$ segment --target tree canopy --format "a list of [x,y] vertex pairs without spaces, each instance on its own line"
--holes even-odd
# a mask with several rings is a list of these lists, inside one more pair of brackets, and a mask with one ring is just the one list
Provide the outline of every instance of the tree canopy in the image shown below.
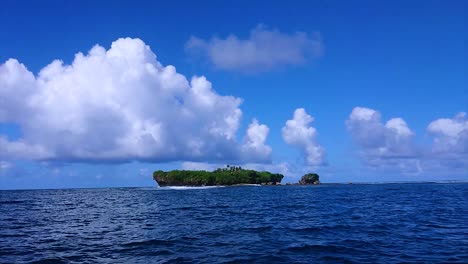
[[280,183],[284,176],[281,174],[276,174],[265,171],[259,172],[260,171],[242,169],[241,167],[231,166],[227,166],[227,168],[219,168],[211,172],[207,171],[183,170],[174,170],[166,172],[160,170],[153,172],[153,179],[157,182],[159,186],[208,186],[225,185],[248,184],[276,184]]

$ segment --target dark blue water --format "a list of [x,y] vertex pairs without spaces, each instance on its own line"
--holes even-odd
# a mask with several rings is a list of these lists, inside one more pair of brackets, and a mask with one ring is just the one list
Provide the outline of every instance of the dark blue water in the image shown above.
[[336,262],[361,263],[432,262],[468,263],[468,184],[387,184],[383,185],[343,185],[260,187],[232,187],[208,189],[174,190],[160,190],[148,188],[43,190],[13,191],[0,191],[0,263],[36,262],[41,263],[177,263],[185,262],[206,263],[234,262],[243,263],[305,263]]

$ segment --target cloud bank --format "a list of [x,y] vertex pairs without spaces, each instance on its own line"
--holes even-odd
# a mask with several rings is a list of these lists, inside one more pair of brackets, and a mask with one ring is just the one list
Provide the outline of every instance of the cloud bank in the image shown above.
[[0,134],[0,158],[7,159],[19,158],[73,161],[112,162],[135,160],[160,162],[177,160],[194,161],[222,161],[269,162],[271,158],[271,148],[265,144],[269,129],[255,119],[249,127],[243,143],[236,142],[236,136],[242,114],[240,107],[242,100],[236,97],[219,95],[204,76],[195,76],[190,80],[177,72],[174,66],[163,66],[149,47],[139,39],[117,39],[108,50],[98,45],[94,46],[87,54],[77,53],[70,66],[57,59],[45,67],[36,76],[17,60],[10,59],[0,66],[0,121],[19,124],[23,135],[19,140],[13,141]]
[[282,129],[282,136],[284,140],[287,144],[291,145],[299,149],[303,153],[305,160],[306,165],[314,167],[325,164],[325,150],[316,142],[317,133],[316,129],[310,125],[314,119],[312,116],[308,115],[304,108],[299,108],[294,111],[293,119],[287,121],[285,125]]
[[420,170],[416,150],[413,143],[414,132],[408,126],[402,118],[393,118],[389,120],[384,124],[381,119],[381,114],[377,111],[369,108],[361,107],[355,107],[352,111],[346,123],[347,128],[358,147],[362,159],[366,165],[379,168],[395,168],[407,173],[415,173]]
[[255,72],[272,70],[282,66],[295,65],[299,65],[305,63],[308,59],[320,56],[323,51],[323,45],[321,37],[319,33],[309,34],[302,32],[298,32],[291,34],[284,33],[277,30],[270,30],[260,25],[255,28],[251,31],[248,39],[242,39],[232,34],[224,39],[214,37],[209,40],[205,40],[192,36],[186,44],[186,49],[191,52],[198,53],[208,58],[215,67],[224,70],[246,72]]
[[466,113],[459,113],[453,119],[446,118],[438,119],[430,123],[427,128],[427,132],[433,137],[433,141],[432,146],[427,146],[417,145],[414,138],[415,134],[408,126],[402,118],[393,118],[389,120],[384,124],[378,111],[369,108],[361,107],[355,107],[352,111],[346,123],[347,128],[358,148],[361,158],[365,165],[375,168],[379,168],[399,171],[405,174],[418,174],[423,172],[427,173],[452,172],[459,171],[466,174],[468,170],[468,121],[466,117]]

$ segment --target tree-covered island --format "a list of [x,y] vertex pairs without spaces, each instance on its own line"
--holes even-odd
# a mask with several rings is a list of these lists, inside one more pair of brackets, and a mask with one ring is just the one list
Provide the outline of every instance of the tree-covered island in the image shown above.
[[228,165],[226,168],[219,168],[211,172],[207,171],[181,170],[174,170],[166,172],[160,170],[153,172],[153,178],[161,187],[168,186],[211,186],[224,185],[226,186],[242,184],[251,184],[274,185],[280,184],[280,183],[284,176],[281,174],[276,174],[264,171],[261,172],[253,170],[242,169],[241,167],[231,166]]

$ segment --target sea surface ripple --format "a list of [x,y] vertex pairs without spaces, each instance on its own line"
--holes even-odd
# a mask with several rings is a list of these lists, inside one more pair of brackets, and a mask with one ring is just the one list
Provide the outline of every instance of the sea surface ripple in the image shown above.
[[179,189],[133,188],[41,190],[0,191],[0,263],[327,263],[331,262],[350,263],[418,263],[423,262],[468,263],[468,183],[452,184],[402,184],[287,186],[258,187],[254,186],[196,189],[185,188]]

